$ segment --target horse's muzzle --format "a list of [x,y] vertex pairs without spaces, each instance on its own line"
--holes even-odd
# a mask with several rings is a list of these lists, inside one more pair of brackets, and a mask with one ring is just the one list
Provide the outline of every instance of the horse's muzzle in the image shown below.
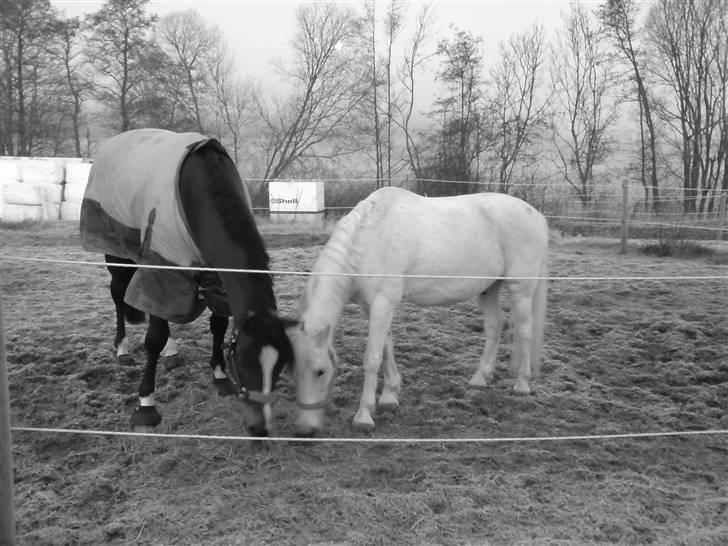
[[325,412],[322,404],[321,406],[311,409],[299,409],[296,422],[296,435],[300,437],[313,437],[317,431],[323,430]]

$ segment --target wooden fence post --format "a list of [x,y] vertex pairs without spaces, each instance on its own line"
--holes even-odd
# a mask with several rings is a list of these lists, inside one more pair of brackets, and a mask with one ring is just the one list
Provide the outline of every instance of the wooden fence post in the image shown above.
[[1,304],[2,296],[0,292],[0,545],[15,546],[15,538],[13,471],[10,426],[10,409],[5,350],[2,319],[2,309]]
[[723,191],[719,203],[719,221],[718,225],[719,229],[717,232],[717,240],[722,241],[723,239],[723,234],[726,229],[727,225],[727,221],[728,197],[728,191]]
[[629,187],[627,179],[625,178],[622,184],[622,205],[621,228],[620,233],[621,237],[620,254],[625,254],[627,251],[628,223],[629,213],[628,207],[629,201]]

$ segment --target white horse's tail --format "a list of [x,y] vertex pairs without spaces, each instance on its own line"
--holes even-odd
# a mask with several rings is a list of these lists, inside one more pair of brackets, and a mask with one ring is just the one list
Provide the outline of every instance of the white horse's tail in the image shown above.
[[547,304],[548,270],[547,258],[544,256],[536,289],[533,297],[532,308],[533,325],[531,355],[531,363],[532,373],[534,377],[538,377],[540,373],[546,315]]

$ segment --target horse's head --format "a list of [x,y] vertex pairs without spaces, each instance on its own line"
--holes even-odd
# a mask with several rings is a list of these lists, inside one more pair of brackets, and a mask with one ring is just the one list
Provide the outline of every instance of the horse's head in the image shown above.
[[297,434],[301,436],[312,436],[324,427],[325,406],[328,400],[330,389],[333,383],[337,362],[337,358],[332,344],[330,327],[314,332],[308,332],[303,323],[287,328],[288,335],[292,343],[296,362],[293,374],[298,407],[297,428]]
[[247,428],[256,436],[267,436],[272,418],[273,392],[284,366],[293,366],[293,351],[291,343],[286,333],[284,322],[275,312],[266,310],[253,313],[243,320],[236,321],[229,348],[227,368],[229,375],[239,388],[241,397],[245,405],[244,414]]

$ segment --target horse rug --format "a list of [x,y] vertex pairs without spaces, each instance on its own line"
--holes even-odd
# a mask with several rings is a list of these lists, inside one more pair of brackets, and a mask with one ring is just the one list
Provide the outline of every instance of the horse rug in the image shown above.
[[[126,132],[107,140],[99,149],[92,166],[81,207],[80,227],[82,246],[86,250],[129,259],[139,264],[194,267],[205,267],[203,258],[190,233],[180,200],[179,171],[185,157],[212,140],[199,133],[177,133],[156,129],[140,129]],[[142,311],[178,323],[190,322],[199,316],[207,305],[217,314],[230,315],[219,277],[216,273],[142,268],[136,271],[126,291],[125,302]]]

